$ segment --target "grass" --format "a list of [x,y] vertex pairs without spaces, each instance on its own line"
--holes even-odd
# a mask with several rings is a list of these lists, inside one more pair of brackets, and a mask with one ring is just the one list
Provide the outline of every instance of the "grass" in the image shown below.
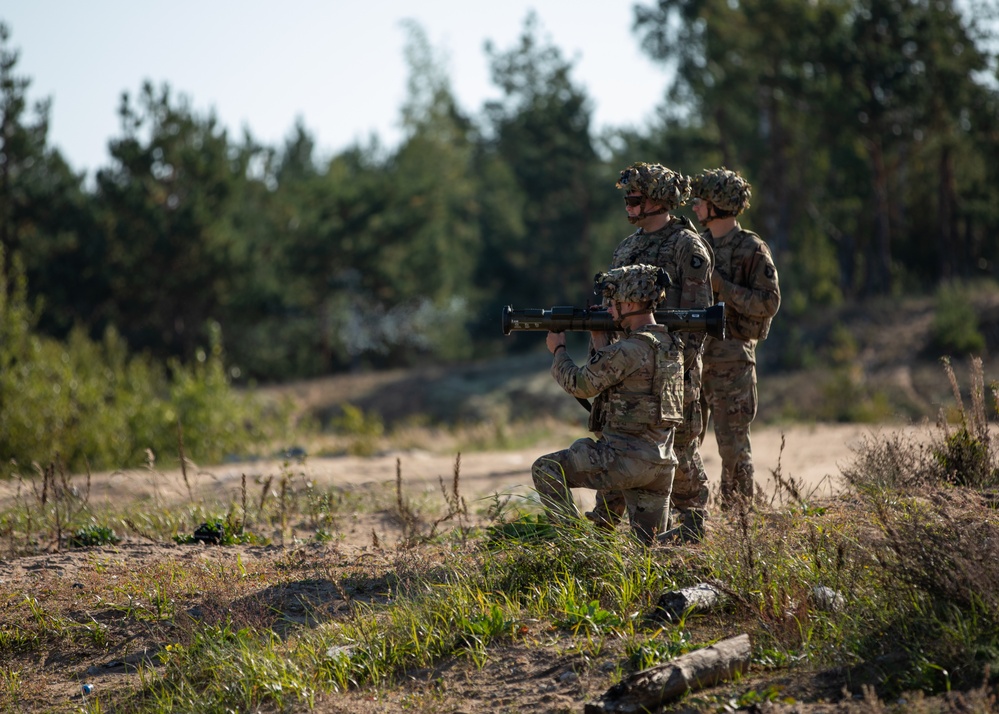
[[[895,436],[862,445],[843,474],[849,490],[837,499],[819,501],[775,468],[771,498],[758,498],[712,520],[707,540],[698,546],[645,549],[622,531],[607,534],[581,522],[553,527],[531,502],[499,499],[471,510],[462,495],[460,455],[436,495],[407,493],[401,458],[394,482],[364,489],[318,488],[307,479],[302,461],[286,460],[278,471],[253,484],[244,476],[232,501],[205,502],[198,495],[197,473],[186,474],[183,503],[93,504],[87,478],[44,469],[34,479],[23,476],[14,503],[0,514],[0,549],[7,559],[57,552],[75,556],[77,567],[68,578],[56,569],[0,582],[0,709],[14,711],[139,712],[320,711],[436,711],[449,708],[552,711],[577,710],[630,672],[656,665],[741,632],[750,633],[754,653],[747,677],[689,694],[676,706],[711,712],[792,701],[799,709],[841,696],[844,685],[860,699],[846,699],[837,711],[890,711],[902,699],[906,710],[954,712],[991,706],[999,663],[999,519],[994,508],[997,457],[979,363],[972,363],[972,398],[941,417],[938,440],[919,445]],[[656,615],[662,593],[707,581],[724,593],[722,605],[668,624]],[[392,526],[398,540],[346,547],[346,527],[364,515]],[[85,695],[53,695],[52,678],[77,680],[110,665],[122,674]],[[200,528],[218,537],[191,544]]]

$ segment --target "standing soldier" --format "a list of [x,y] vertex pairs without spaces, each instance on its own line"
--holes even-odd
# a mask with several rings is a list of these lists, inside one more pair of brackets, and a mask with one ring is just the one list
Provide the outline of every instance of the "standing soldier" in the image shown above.
[[[663,308],[701,309],[712,305],[711,280],[712,260],[709,248],[702,242],[690,220],[670,213],[689,199],[689,179],[660,164],[650,164],[639,162],[622,170],[616,187],[625,191],[624,198],[628,221],[638,229],[621,242],[612,256],[612,268],[635,264],[651,264],[665,269],[671,281]],[[700,398],[703,333],[678,333],[684,345],[684,402],[682,423],[676,427],[674,449],[678,460],[670,504],[680,512],[679,525],[668,533],[695,542],[703,537],[708,496],[707,477],[698,449],[702,423]],[[596,499],[596,508],[586,516],[599,525],[614,525],[624,511],[623,498],[614,492],[598,491]]]
[[532,468],[533,481],[551,521],[558,523],[578,518],[570,488],[614,489],[626,503],[632,530],[642,543],[651,544],[664,528],[676,461],[673,451],[674,426],[680,421],[683,396],[681,345],[676,337],[655,321],[653,311],[665,296],[666,277],[661,269],[650,265],[632,265],[596,275],[595,288],[610,303],[608,308],[617,328],[625,331],[623,339],[596,349],[586,364],[576,366],[565,350],[565,334],[549,332],[545,343],[554,356],[551,373],[566,392],[579,398],[595,397],[590,416],[590,430],[600,434],[599,439],[579,438],[570,448],[538,458]]
[[755,233],[742,228],[735,218],[750,206],[751,185],[737,173],[723,168],[705,171],[692,179],[693,209],[700,225],[707,229],[701,235],[712,246],[715,262],[711,282],[715,298],[726,305],[726,340],[706,338],[703,375],[704,398],[714,420],[714,429],[722,462],[721,491],[723,509],[731,508],[736,497],[753,498],[754,472],[751,453],[750,426],[757,412],[757,385],[755,349],[758,341],[767,338],[772,319],[779,309],[780,297],[777,272],[768,245]]

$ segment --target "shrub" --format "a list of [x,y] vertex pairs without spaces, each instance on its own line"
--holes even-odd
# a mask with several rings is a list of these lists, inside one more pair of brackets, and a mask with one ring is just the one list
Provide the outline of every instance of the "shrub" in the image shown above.
[[943,418],[938,422],[943,438],[925,446],[896,436],[869,440],[859,449],[856,463],[843,471],[848,483],[856,489],[876,531],[863,539],[878,567],[870,570],[879,580],[869,614],[857,614],[858,621],[881,621],[856,647],[870,662],[892,650],[899,664],[882,680],[889,691],[973,686],[999,665],[999,533],[993,511],[977,490],[999,482],[986,416],[981,359],[972,360],[971,408],[965,408],[950,361],[943,362],[954,393],[961,425],[955,430]]
[[999,482],[999,470],[994,465],[988,442],[970,433],[967,427],[963,426],[956,431],[945,436],[943,444],[931,450],[939,468],[942,480],[958,486],[975,487],[979,488],[992,486]]
[[111,328],[99,343],[89,339],[81,329],[75,329],[64,343],[36,334],[36,310],[27,303],[27,286],[21,262],[13,259],[9,278],[0,252],[0,404],[5,405],[0,411],[0,476],[27,469],[31,463],[59,462],[72,471],[138,466],[145,462],[147,448],[157,455],[177,453],[181,448],[194,460],[217,461],[236,450],[261,443],[282,425],[283,414],[268,414],[258,402],[232,389],[224,365],[220,327],[212,326],[210,347],[190,366],[174,361],[166,369],[144,356],[131,356],[123,339]]
[[94,523],[79,529],[69,538],[68,545],[74,548],[117,544],[121,540],[112,528]]
[[859,369],[855,367],[843,366],[830,370],[822,387],[823,401],[818,413],[823,420],[830,421],[858,423],[875,423],[883,420],[890,415],[891,407],[888,399],[884,392],[865,383]]
[[380,416],[373,412],[367,414],[361,409],[349,403],[345,403],[341,406],[342,414],[332,420],[331,425],[336,431],[353,438],[348,452],[357,456],[371,456],[376,452],[380,438],[384,433],[384,424]]
[[[949,359],[945,357],[942,361],[955,401],[960,426],[952,433],[945,417],[941,415],[939,422],[944,438],[931,449],[937,470],[937,479],[956,485],[981,489],[999,484],[999,469],[989,427],[982,360],[976,357],[970,362],[970,406],[965,406],[959,384]],[[991,389],[995,398],[995,385]]]
[[976,313],[967,288],[959,283],[950,282],[943,285],[937,290],[935,312],[931,332],[934,345],[944,354],[964,355],[982,352],[985,348],[985,339],[979,329]]
[[233,545],[253,542],[253,536],[245,532],[242,523],[234,520],[230,517],[223,518],[219,517],[210,521],[206,521],[198,526],[191,535],[174,535],[174,541],[179,544],[203,543],[213,545]]

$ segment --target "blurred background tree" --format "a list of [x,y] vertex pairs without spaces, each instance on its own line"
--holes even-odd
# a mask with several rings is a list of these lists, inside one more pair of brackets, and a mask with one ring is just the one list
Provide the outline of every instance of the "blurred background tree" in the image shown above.
[[484,357],[539,344],[500,336],[499,308],[587,303],[593,273],[604,267],[615,244],[630,232],[613,185],[621,168],[638,160],[659,161],[688,174],[719,165],[740,170],[754,185],[753,205],[741,221],[771,243],[781,275],[785,304],[766,357],[793,368],[801,324],[812,311],[879,296],[930,295],[955,281],[995,277],[999,243],[999,89],[995,3],[928,0],[657,0],[633,8],[635,42],[674,75],[656,118],[645,127],[594,131],[590,98],[532,13],[512,48],[485,47],[499,97],[474,112],[457,105],[444,59],[415,24],[408,25],[409,94],[399,112],[405,138],[396,148],[383,147],[376,137],[330,156],[320,156],[303,117],[279,147],[264,146],[247,132],[235,138],[210,114],[195,112],[189,99],[148,83],[120,103],[121,134],[109,143],[109,160],[89,187],[47,143],[49,102],[29,103],[30,79],[18,76],[9,27],[0,33],[0,245],[25,268],[28,299],[40,302],[35,330],[63,340],[75,326],[97,340],[112,326],[133,353],[192,361],[220,324],[233,379],[272,382],[338,372]]

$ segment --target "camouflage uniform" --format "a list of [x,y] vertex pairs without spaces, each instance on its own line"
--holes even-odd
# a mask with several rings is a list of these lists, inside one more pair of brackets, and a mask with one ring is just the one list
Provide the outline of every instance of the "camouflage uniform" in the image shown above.
[[[751,452],[750,425],[757,413],[757,387],[755,350],[758,341],[766,338],[773,317],[781,306],[778,276],[769,247],[756,233],[742,229],[737,222],[734,229],[715,239],[708,230],[701,235],[714,251],[714,271],[721,284],[714,298],[726,304],[726,339],[705,338],[703,385],[704,400],[714,419],[714,429],[722,462],[721,491],[723,509],[731,506],[734,494],[752,498],[754,486],[754,472]],[[694,194],[711,202],[729,215],[736,215],[749,206],[750,186],[738,174],[722,169],[707,172],[694,179]]]
[[[633,532],[642,541],[648,543],[665,528],[666,505],[669,500],[676,460],[672,449],[674,428],[681,420],[683,393],[681,344],[662,325],[648,325],[626,334],[625,338],[596,351],[586,364],[577,367],[564,349],[556,350],[551,371],[554,378],[570,395],[582,398],[596,397],[592,406],[589,429],[600,434],[597,440],[590,438],[578,439],[570,448],[540,457],[531,468],[534,484],[551,519],[556,522],[578,517],[570,488],[612,489],[623,494]],[[603,276],[616,274],[611,270]]]
[[[712,261],[710,250],[697,233],[692,223],[684,217],[672,216],[668,224],[656,232],[647,233],[640,229],[625,239],[613,253],[612,268],[633,264],[650,264],[664,268],[672,280],[664,306],[670,308],[696,309],[713,305],[710,280]],[[699,437],[703,429],[701,398],[702,349],[704,338],[703,333],[678,333],[684,344],[684,397],[683,420],[676,430],[674,448],[678,461],[670,504],[680,512],[680,522],[695,539],[702,535],[708,497],[707,475],[699,453]],[[624,504],[620,494],[602,491],[597,494],[594,512],[590,516],[595,522],[612,524],[623,514]]]

